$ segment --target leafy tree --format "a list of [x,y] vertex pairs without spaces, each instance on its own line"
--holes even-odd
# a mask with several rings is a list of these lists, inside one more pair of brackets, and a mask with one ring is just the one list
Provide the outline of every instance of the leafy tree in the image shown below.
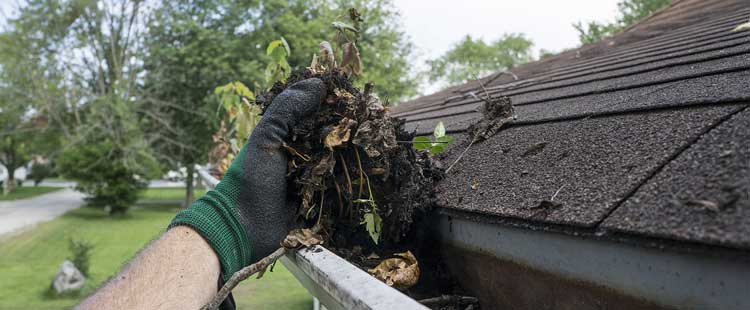
[[65,146],[59,156],[61,174],[77,181],[80,189],[91,195],[92,204],[109,206],[112,214],[125,212],[144,182],[158,170],[143,137],[135,100],[141,69],[141,34],[144,28],[142,0],[88,0],[74,1],[52,0],[28,0],[19,11],[19,17],[10,21],[9,33],[29,56],[24,58],[25,70],[19,70],[15,89],[28,96],[30,100],[17,102],[39,117],[49,120],[55,130],[61,133]]
[[578,31],[580,40],[582,44],[588,44],[597,42],[604,38],[611,36],[627,27],[636,23],[642,19],[665,7],[670,4],[673,0],[623,0],[618,3],[619,16],[615,22],[605,23],[592,21],[585,24],[581,22],[573,24],[574,28]]
[[9,23],[0,35],[0,163],[6,167],[8,174],[8,182],[4,182],[3,190],[5,194],[13,190],[15,183],[14,173],[16,169],[26,164],[33,154],[48,154],[58,146],[58,131],[52,129],[48,126],[47,107],[45,103],[57,99],[49,98],[59,94],[56,83],[59,79],[59,71],[47,66],[43,46],[40,42],[38,35],[34,36],[26,29],[25,25],[16,20]]
[[[206,162],[212,135],[218,128],[219,120],[217,110],[219,96],[213,95],[216,87],[238,81],[245,85],[252,85],[257,92],[269,87],[279,76],[267,78],[267,72],[284,74],[290,69],[300,69],[308,66],[321,41],[330,39],[335,30],[330,24],[351,5],[362,9],[364,20],[359,45],[365,67],[361,81],[375,81],[380,94],[397,100],[415,94],[416,80],[409,76],[407,62],[412,48],[398,27],[396,11],[390,0],[358,0],[353,3],[329,0],[312,2],[299,0],[237,1],[179,0],[156,8],[145,47],[147,55],[144,61],[146,72],[143,94],[141,100],[145,103],[141,113],[154,124],[147,127],[147,136],[161,158],[170,160],[172,165],[184,165],[188,170],[186,202],[192,201],[192,173],[194,164]],[[269,41],[276,47],[268,50]]]
[[444,80],[451,84],[456,84],[464,82],[470,79],[485,75],[490,73],[509,69],[515,66],[532,60],[532,49],[533,43],[522,34],[506,34],[499,38],[488,43],[481,39],[475,39],[468,35],[442,56],[436,59],[428,61],[430,68],[428,75],[430,82],[434,82]]
[[333,22],[342,19],[348,14],[348,8],[357,8],[363,19],[359,26],[359,36],[357,43],[364,70],[359,82],[373,81],[379,94],[394,101],[416,94],[417,79],[409,73],[409,62],[412,56],[413,46],[407,39],[399,24],[399,14],[391,0],[327,0],[315,1],[293,0],[269,0],[260,5],[251,5],[245,8],[246,15],[242,29],[253,29],[249,31],[239,31],[239,44],[246,47],[242,69],[242,82],[248,85],[256,85],[258,81],[263,81],[262,72],[254,68],[263,67],[272,60],[265,53],[265,44],[283,36],[291,48],[291,54],[287,59],[293,70],[310,66],[312,54],[317,52],[321,41],[335,42]]

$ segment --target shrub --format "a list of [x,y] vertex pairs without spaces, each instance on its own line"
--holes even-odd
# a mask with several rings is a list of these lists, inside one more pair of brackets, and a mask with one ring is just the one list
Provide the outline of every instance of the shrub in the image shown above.
[[72,257],[68,258],[84,276],[89,277],[89,271],[91,252],[93,248],[93,244],[85,240],[78,240],[71,238],[69,241],[69,249],[71,253]]
[[37,163],[35,162],[32,166],[28,178],[34,180],[34,186],[38,186],[44,179],[50,176],[52,172],[52,166],[48,163]]
[[137,160],[130,162],[125,161],[123,151],[108,142],[102,142],[72,147],[63,152],[58,159],[58,168],[63,176],[77,182],[77,189],[89,195],[86,199],[90,206],[105,208],[112,215],[124,214],[130,206],[137,201],[139,192],[147,187],[147,178],[157,173],[159,169],[155,161],[150,156],[142,156]]

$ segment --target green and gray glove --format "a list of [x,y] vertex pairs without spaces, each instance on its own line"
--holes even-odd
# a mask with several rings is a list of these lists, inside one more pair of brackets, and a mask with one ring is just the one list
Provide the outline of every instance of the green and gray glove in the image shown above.
[[190,226],[206,239],[218,256],[222,269],[222,274],[225,281],[235,272],[265,257],[276,249],[291,227],[296,209],[292,199],[287,193],[287,153],[282,147],[283,141],[288,138],[290,129],[300,120],[316,111],[325,97],[325,86],[321,80],[314,78],[299,82],[289,87],[275,98],[252,133],[248,141],[225,174],[224,178],[215,188],[193,203],[191,207],[178,213],[171,223],[169,228],[181,225]]

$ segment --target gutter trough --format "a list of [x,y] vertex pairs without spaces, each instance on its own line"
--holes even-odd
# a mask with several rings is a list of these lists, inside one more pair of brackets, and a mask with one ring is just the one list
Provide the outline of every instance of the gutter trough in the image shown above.
[[750,309],[750,265],[747,260],[726,258],[715,255],[702,255],[695,253],[683,253],[667,249],[651,248],[627,243],[546,231],[538,231],[495,223],[481,223],[455,217],[441,211],[436,220],[436,227],[444,249],[445,260],[453,275],[463,275],[457,279],[469,292],[479,297],[483,308],[489,303],[491,308],[508,309]]
[[[290,252],[280,259],[283,264],[314,297],[317,310],[319,303],[324,309],[335,310],[342,310],[346,309],[359,310],[370,309],[374,310],[409,309],[422,310],[427,308],[399,291],[376,279],[337,255],[321,246]],[[207,188],[212,189],[220,182],[203,167],[197,167],[198,174]]]

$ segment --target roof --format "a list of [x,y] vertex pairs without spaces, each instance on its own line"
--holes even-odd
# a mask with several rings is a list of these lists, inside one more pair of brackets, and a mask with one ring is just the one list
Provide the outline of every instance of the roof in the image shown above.
[[[511,97],[517,118],[492,137],[467,149],[466,129],[483,117],[477,111],[482,103],[474,96],[484,93],[476,80],[404,103],[394,108],[393,115],[406,120],[407,129],[428,135],[439,121],[444,122],[449,132],[464,141],[449,147],[443,162],[451,165],[465,149],[465,153],[437,187],[439,205],[448,209],[527,222],[690,242],[743,250],[750,249],[750,81],[750,31],[732,32],[736,26],[750,20],[750,5],[744,0],[677,0],[670,6],[611,38],[548,58],[483,78],[482,83],[491,95]],[[559,206],[539,207],[542,201],[553,198]]]

